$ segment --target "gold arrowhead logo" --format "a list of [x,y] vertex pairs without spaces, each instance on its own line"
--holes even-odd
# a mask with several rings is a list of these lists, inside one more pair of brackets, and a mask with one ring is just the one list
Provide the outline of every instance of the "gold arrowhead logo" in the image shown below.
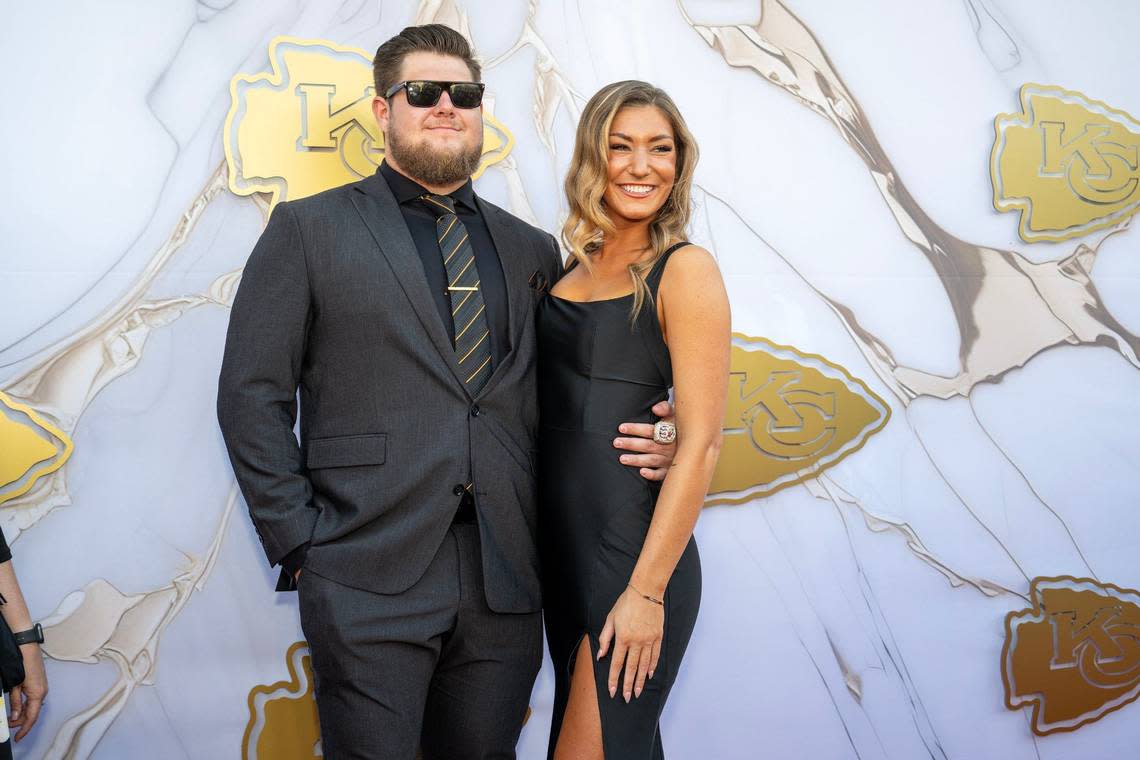
[[1007,708],[1013,710],[1032,705],[1032,730],[1039,735],[1074,730],[1124,706],[1140,697],[1140,592],[1088,579],[1065,576],[1033,578],[1030,588],[1032,608],[1010,613],[1005,618],[1006,637],[1002,653],[1002,674]]
[[70,438],[60,429],[45,419],[33,409],[0,392],[0,504],[18,497],[28,492],[38,480],[61,468],[70,456],[74,447]]
[[1019,234],[1026,242],[1064,240],[1117,224],[1140,209],[1140,124],[1130,115],[1079,93],[1058,87],[1030,83],[1021,86],[1021,114],[1000,114],[995,120],[995,139],[991,154],[990,170],[994,193],[993,202],[997,211],[1021,211]]
[[891,416],[888,404],[842,367],[816,355],[741,334],[733,334],[728,399],[723,426],[723,444],[706,505],[746,502],[812,478],[862,447],[866,440],[884,427]]
[[291,645],[286,655],[289,679],[269,685],[258,685],[251,690],[247,699],[250,715],[243,739],[242,760],[309,760],[321,756],[319,724],[314,696],[313,676],[309,649],[306,641],[299,641]]
[[[271,207],[280,200],[301,198],[372,175],[383,157],[383,139],[370,109],[374,91],[370,57],[365,51],[322,40],[307,40],[281,36],[272,40],[268,49],[272,71],[234,77],[230,83],[231,104],[224,126],[224,142],[230,191],[242,196],[260,192],[271,194]],[[504,159],[513,147],[513,136],[490,112],[490,101],[485,99],[483,160],[474,176],[478,177],[488,166]]]

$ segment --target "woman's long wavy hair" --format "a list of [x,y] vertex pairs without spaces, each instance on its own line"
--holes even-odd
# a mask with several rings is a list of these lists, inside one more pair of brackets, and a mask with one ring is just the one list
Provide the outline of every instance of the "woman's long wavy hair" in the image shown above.
[[697,144],[673,100],[663,90],[643,81],[627,80],[609,84],[597,92],[586,104],[577,128],[575,145],[564,186],[570,212],[562,228],[562,242],[574,259],[570,266],[580,263],[590,270],[589,255],[603,246],[606,235],[615,233],[615,227],[608,214],[603,198],[608,181],[609,134],[613,120],[620,109],[628,107],[654,106],[670,120],[676,148],[676,174],[670,194],[650,224],[650,243],[653,255],[628,266],[634,289],[634,303],[630,319],[635,319],[647,299],[652,300],[645,278],[671,242],[684,239],[691,214],[691,184],[699,154]]

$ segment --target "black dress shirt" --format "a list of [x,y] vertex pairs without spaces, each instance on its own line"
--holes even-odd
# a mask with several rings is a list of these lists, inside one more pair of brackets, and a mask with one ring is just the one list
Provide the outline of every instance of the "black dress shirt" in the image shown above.
[[[467,229],[480,279],[491,344],[492,367],[498,366],[509,350],[509,315],[505,280],[500,259],[475,198],[472,182],[468,180],[464,185],[449,195],[455,202],[456,214]],[[454,330],[446,271],[436,235],[436,215],[420,198],[430,192],[383,161],[378,171],[384,178],[398,203],[421,260],[428,284],[444,327],[450,339],[454,342]],[[309,547],[308,542],[293,550],[281,560],[281,566],[292,576],[302,567]]]
[[[491,343],[492,367],[497,366],[509,350],[508,306],[505,281],[499,256],[475,199],[472,183],[469,179],[463,186],[448,195],[454,200],[458,219],[467,229],[479,275]],[[400,206],[403,216],[421,259],[426,277],[442,322],[450,338],[454,341],[454,327],[451,315],[451,304],[446,273],[436,233],[436,214],[419,198],[430,192],[383,161],[379,169]]]

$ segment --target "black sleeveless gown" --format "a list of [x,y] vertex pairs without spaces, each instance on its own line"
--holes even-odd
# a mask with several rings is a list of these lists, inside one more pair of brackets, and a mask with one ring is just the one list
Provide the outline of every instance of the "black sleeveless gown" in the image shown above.
[[[621,422],[654,422],[650,407],[666,398],[673,381],[670,357],[660,329],[655,303],[647,300],[631,327],[632,296],[577,303],[550,295],[541,302],[538,314],[538,384],[540,404],[539,465],[539,542],[546,634],[557,679],[549,753],[552,757],[569,695],[570,676],[579,643],[588,634],[601,719],[606,760],[659,760],[664,756],[657,724],[695,623],[701,594],[701,568],[696,544],[691,538],[665,591],[665,624],[661,655],[653,679],[647,679],[641,696],[625,703],[620,679],[616,697],[610,698],[607,686],[611,655],[597,662],[598,639],[608,613],[626,587],[639,556],[654,510],[660,485],[643,479],[636,468],[621,464],[612,443]],[[645,279],[655,298],[668,257],[687,242],[669,248]]]

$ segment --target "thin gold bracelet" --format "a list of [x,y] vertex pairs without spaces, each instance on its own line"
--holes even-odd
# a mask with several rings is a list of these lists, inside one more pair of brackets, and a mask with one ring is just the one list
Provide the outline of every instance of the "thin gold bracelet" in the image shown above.
[[643,593],[639,590],[630,582],[627,585],[644,599],[660,606],[664,606],[663,600]]

